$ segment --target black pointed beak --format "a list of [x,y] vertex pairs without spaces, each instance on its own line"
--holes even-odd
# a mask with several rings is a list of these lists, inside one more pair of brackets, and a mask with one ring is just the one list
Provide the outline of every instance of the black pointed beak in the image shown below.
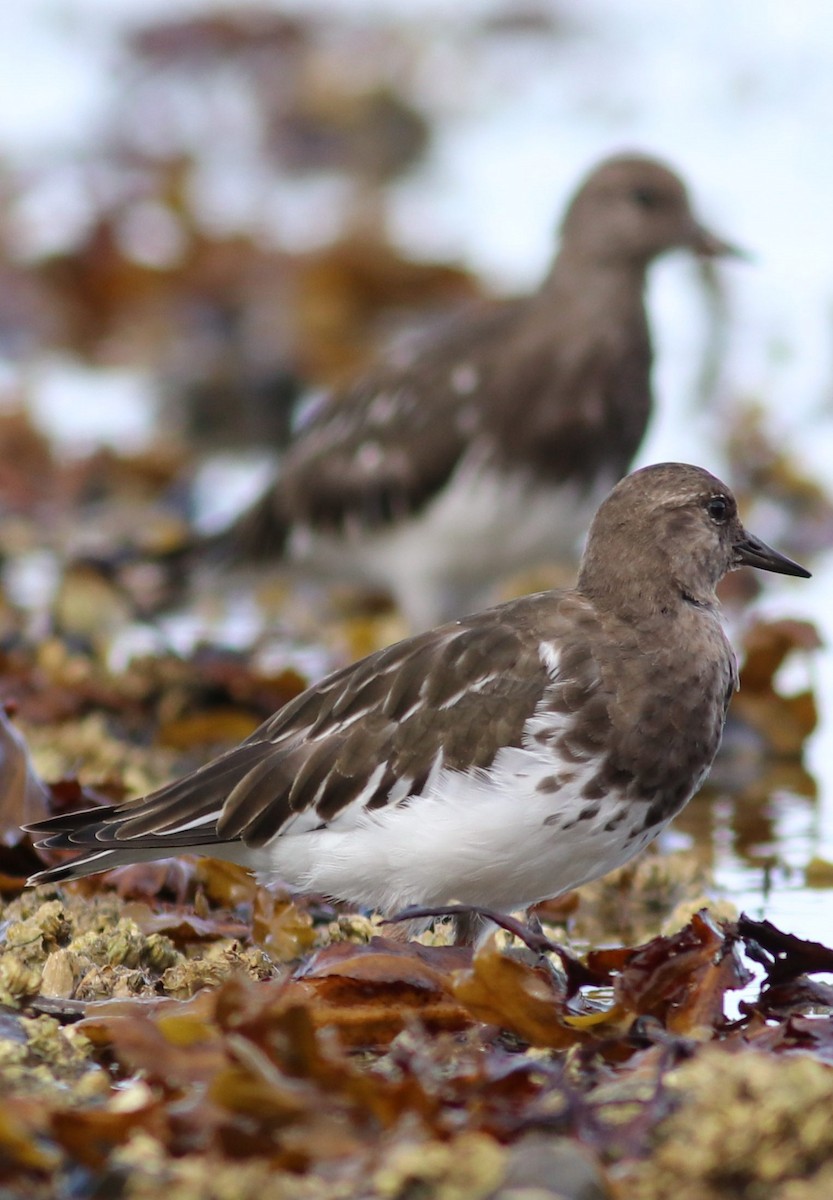
[[775,550],[753,535],[744,530],[742,538],[735,544],[736,566],[746,565],[776,573],[810,579],[811,573],[788,557]]
[[748,260],[750,256],[747,251],[721,238],[699,223],[694,223],[688,242],[689,247],[696,254],[705,258],[732,257]]

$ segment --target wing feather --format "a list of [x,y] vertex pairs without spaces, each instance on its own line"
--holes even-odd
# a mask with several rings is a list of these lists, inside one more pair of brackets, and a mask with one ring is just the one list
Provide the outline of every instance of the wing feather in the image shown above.
[[550,681],[540,656],[539,604],[552,612],[552,594],[522,599],[400,643],[328,677],[281,710],[244,743],[196,771],[138,800],[41,821],[31,828],[50,847],[165,854],[197,846],[204,853],[239,840],[249,847],[263,846],[304,813],[307,817],[299,828],[310,829],[312,820],[326,824],[352,809],[357,813],[420,796],[439,764],[457,770],[488,767],[502,745],[521,745],[522,733]]

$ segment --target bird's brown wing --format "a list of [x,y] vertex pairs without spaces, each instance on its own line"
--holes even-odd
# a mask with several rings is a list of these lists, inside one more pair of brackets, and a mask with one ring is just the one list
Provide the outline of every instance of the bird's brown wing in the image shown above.
[[[575,482],[581,485],[594,485],[601,475],[608,484],[626,473],[643,437],[650,413],[651,400],[650,377],[652,354],[647,328],[638,319],[630,337],[606,336],[592,329],[566,343],[564,339],[548,339],[542,328],[519,329],[514,354],[510,355],[496,361],[491,388],[484,396],[484,424],[493,440],[498,464],[508,469],[526,468],[553,485]],[[514,398],[511,408],[500,400],[508,394]]]
[[354,521],[365,527],[380,526],[418,511],[446,483],[468,448],[482,431],[482,392],[488,385],[488,370],[482,366],[484,350],[506,336],[519,315],[515,302],[485,306],[450,324],[442,336],[438,336],[413,361],[383,365],[346,391],[333,395],[299,432],[283,463],[272,501],[287,523],[337,530]]
[[305,829],[329,823],[352,806],[371,809],[419,795],[439,766],[460,770],[488,767],[502,745],[517,745],[550,680],[540,652],[540,613],[551,615],[560,602],[549,593],[518,600],[384,649],[328,677],[277,712],[245,742],[195,772],[139,800],[38,822],[31,827],[46,846],[101,851],[107,848],[153,850],[161,857],[190,847],[204,850],[239,839],[249,846],[261,846],[303,816]]

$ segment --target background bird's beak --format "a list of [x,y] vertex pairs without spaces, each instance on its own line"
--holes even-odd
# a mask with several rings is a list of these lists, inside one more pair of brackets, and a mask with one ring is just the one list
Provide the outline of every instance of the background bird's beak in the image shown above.
[[777,573],[805,578],[811,578],[811,573],[804,568],[745,530],[743,536],[735,545],[736,557],[736,565],[746,565]]
[[688,241],[689,246],[693,252],[705,258],[726,257],[734,257],[748,260],[751,256],[743,249],[719,237],[703,226],[695,222]]

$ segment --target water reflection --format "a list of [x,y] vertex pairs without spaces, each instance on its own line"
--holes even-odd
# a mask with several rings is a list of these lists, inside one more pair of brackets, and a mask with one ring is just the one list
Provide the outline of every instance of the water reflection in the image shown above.
[[719,892],[749,916],[775,921],[788,920],[788,927],[799,936],[822,939],[829,936],[829,918],[825,919],[824,886],[833,886],[833,870],[827,875],[823,868],[825,846],[818,784],[800,760],[769,759],[759,755],[757,775],[738,787],[737,780],[741,772],[748,777],[752,765],[748,754],[740,769],[734,760],[733,739],[730,729],[727,750],[718,757],[711,779],[674,822],[675,835],[683,837],[714,877]]

